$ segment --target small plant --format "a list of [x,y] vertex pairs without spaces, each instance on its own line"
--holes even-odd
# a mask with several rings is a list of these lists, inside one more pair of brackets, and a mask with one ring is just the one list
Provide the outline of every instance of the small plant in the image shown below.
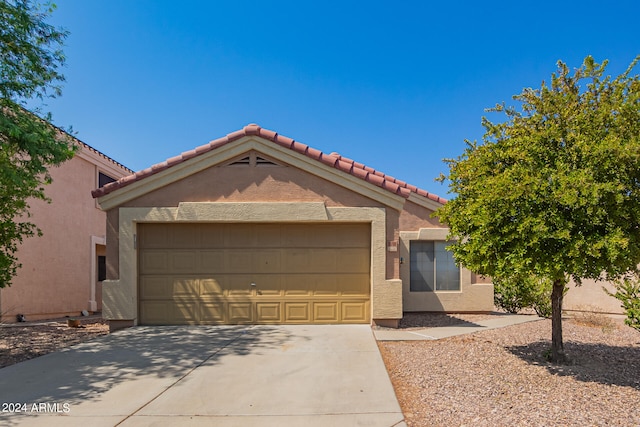
[[615,294],[613,294],[604,288],[605,292],[622,302],[622,306],[627,317],[625,323],[635,329],[640,330],[640,281],[638,275],[630,275],[620,280],[615,283],[616,290]]

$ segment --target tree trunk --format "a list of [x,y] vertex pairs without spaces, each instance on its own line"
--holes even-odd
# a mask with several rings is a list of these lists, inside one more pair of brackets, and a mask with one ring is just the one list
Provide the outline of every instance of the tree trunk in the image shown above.
[[562,279],[556,279],[553,283],[553,288],[551,296],[552,310],[552,337],[551,356],[550,360],[555,363],[564,363],[567,359],[564,352],[562,332],[562,304],[565,286],[565,281]]

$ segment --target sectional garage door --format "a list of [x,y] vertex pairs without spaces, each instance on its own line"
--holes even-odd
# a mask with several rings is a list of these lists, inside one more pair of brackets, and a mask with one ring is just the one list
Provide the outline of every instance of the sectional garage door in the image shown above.
[[139,318],[141,324],[334,323],[369,323],[370,317],[370,224],[142,224],[138,224]]

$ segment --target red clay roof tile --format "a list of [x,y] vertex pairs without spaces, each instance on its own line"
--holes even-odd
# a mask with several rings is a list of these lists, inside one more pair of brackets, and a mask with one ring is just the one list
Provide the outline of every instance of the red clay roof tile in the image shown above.
[[98,198],[143,179],[149,176],[170,168],[175,165],[181,163],[222,146],[247,136],[255,135],[302,154],[342,171],[350,174],[401,196],[407,198],[413,193],[442,204],[447,203],[445,199],[390,176],[336,153],[327,154],[270,130],[262,128],[256,124],[249,124],[242,129],[231,133],[224,137],[213,140],[206,144],[157,164],[111,183],[92,191],[92,197]]
[[306,155],[316,160],[320,160],[323,153],[319,150],[309,147],[308,147]]
[[351,171],[352,174],[357,177],[361,179],[366,180],[366,179],[369,174],[370,173],[365,170],[360,168],[356,168],[355,165],[353,165]]
[[373,183],[378,186],[383,187],[384,182],[385,182],[384,178],[370,172],[366,179],[366,181]]
[[353,168],[353,163],[349,162],[346,162],[342,159],[338,160],[337,161],[337,165],[336,163],[335,167],[345,172],[350,173],[352,172]]

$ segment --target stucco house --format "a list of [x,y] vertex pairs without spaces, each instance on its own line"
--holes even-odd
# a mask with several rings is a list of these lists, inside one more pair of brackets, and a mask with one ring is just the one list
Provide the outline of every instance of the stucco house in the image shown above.
[[447,228],[430,215],[446,200],[335,153],[327,154],[252,123],[233,133],[100,188],[92,193],[107,214],[107,280],[103,282],[103,317],[109,320],[112,329],[136,325],[258,323],[372,323],[395,327],[406,311],[486,312],[493,310],[493,286],[464,268],[458,269],[446,247]]
[[106,216],[89,193],[97,187],[131,174],[131,170],[84,143],[76,139],[79,150],[73,158],[59,166],[49,169],[54,182],[45,187],[45,193],[51,200],[50,204],[40,200],[30,200],[30,220],[42,230],[43,236],[24,239],[18,250],[18,260],[22,265],[13,281],[11,286],[0,290],[0,312],[2,322],[15,322],[18,315],[23,315],[26,320],[38,320],[78,314],[82,311],[95,312],[101,310],[101,281],[104,277],[106,242]]

